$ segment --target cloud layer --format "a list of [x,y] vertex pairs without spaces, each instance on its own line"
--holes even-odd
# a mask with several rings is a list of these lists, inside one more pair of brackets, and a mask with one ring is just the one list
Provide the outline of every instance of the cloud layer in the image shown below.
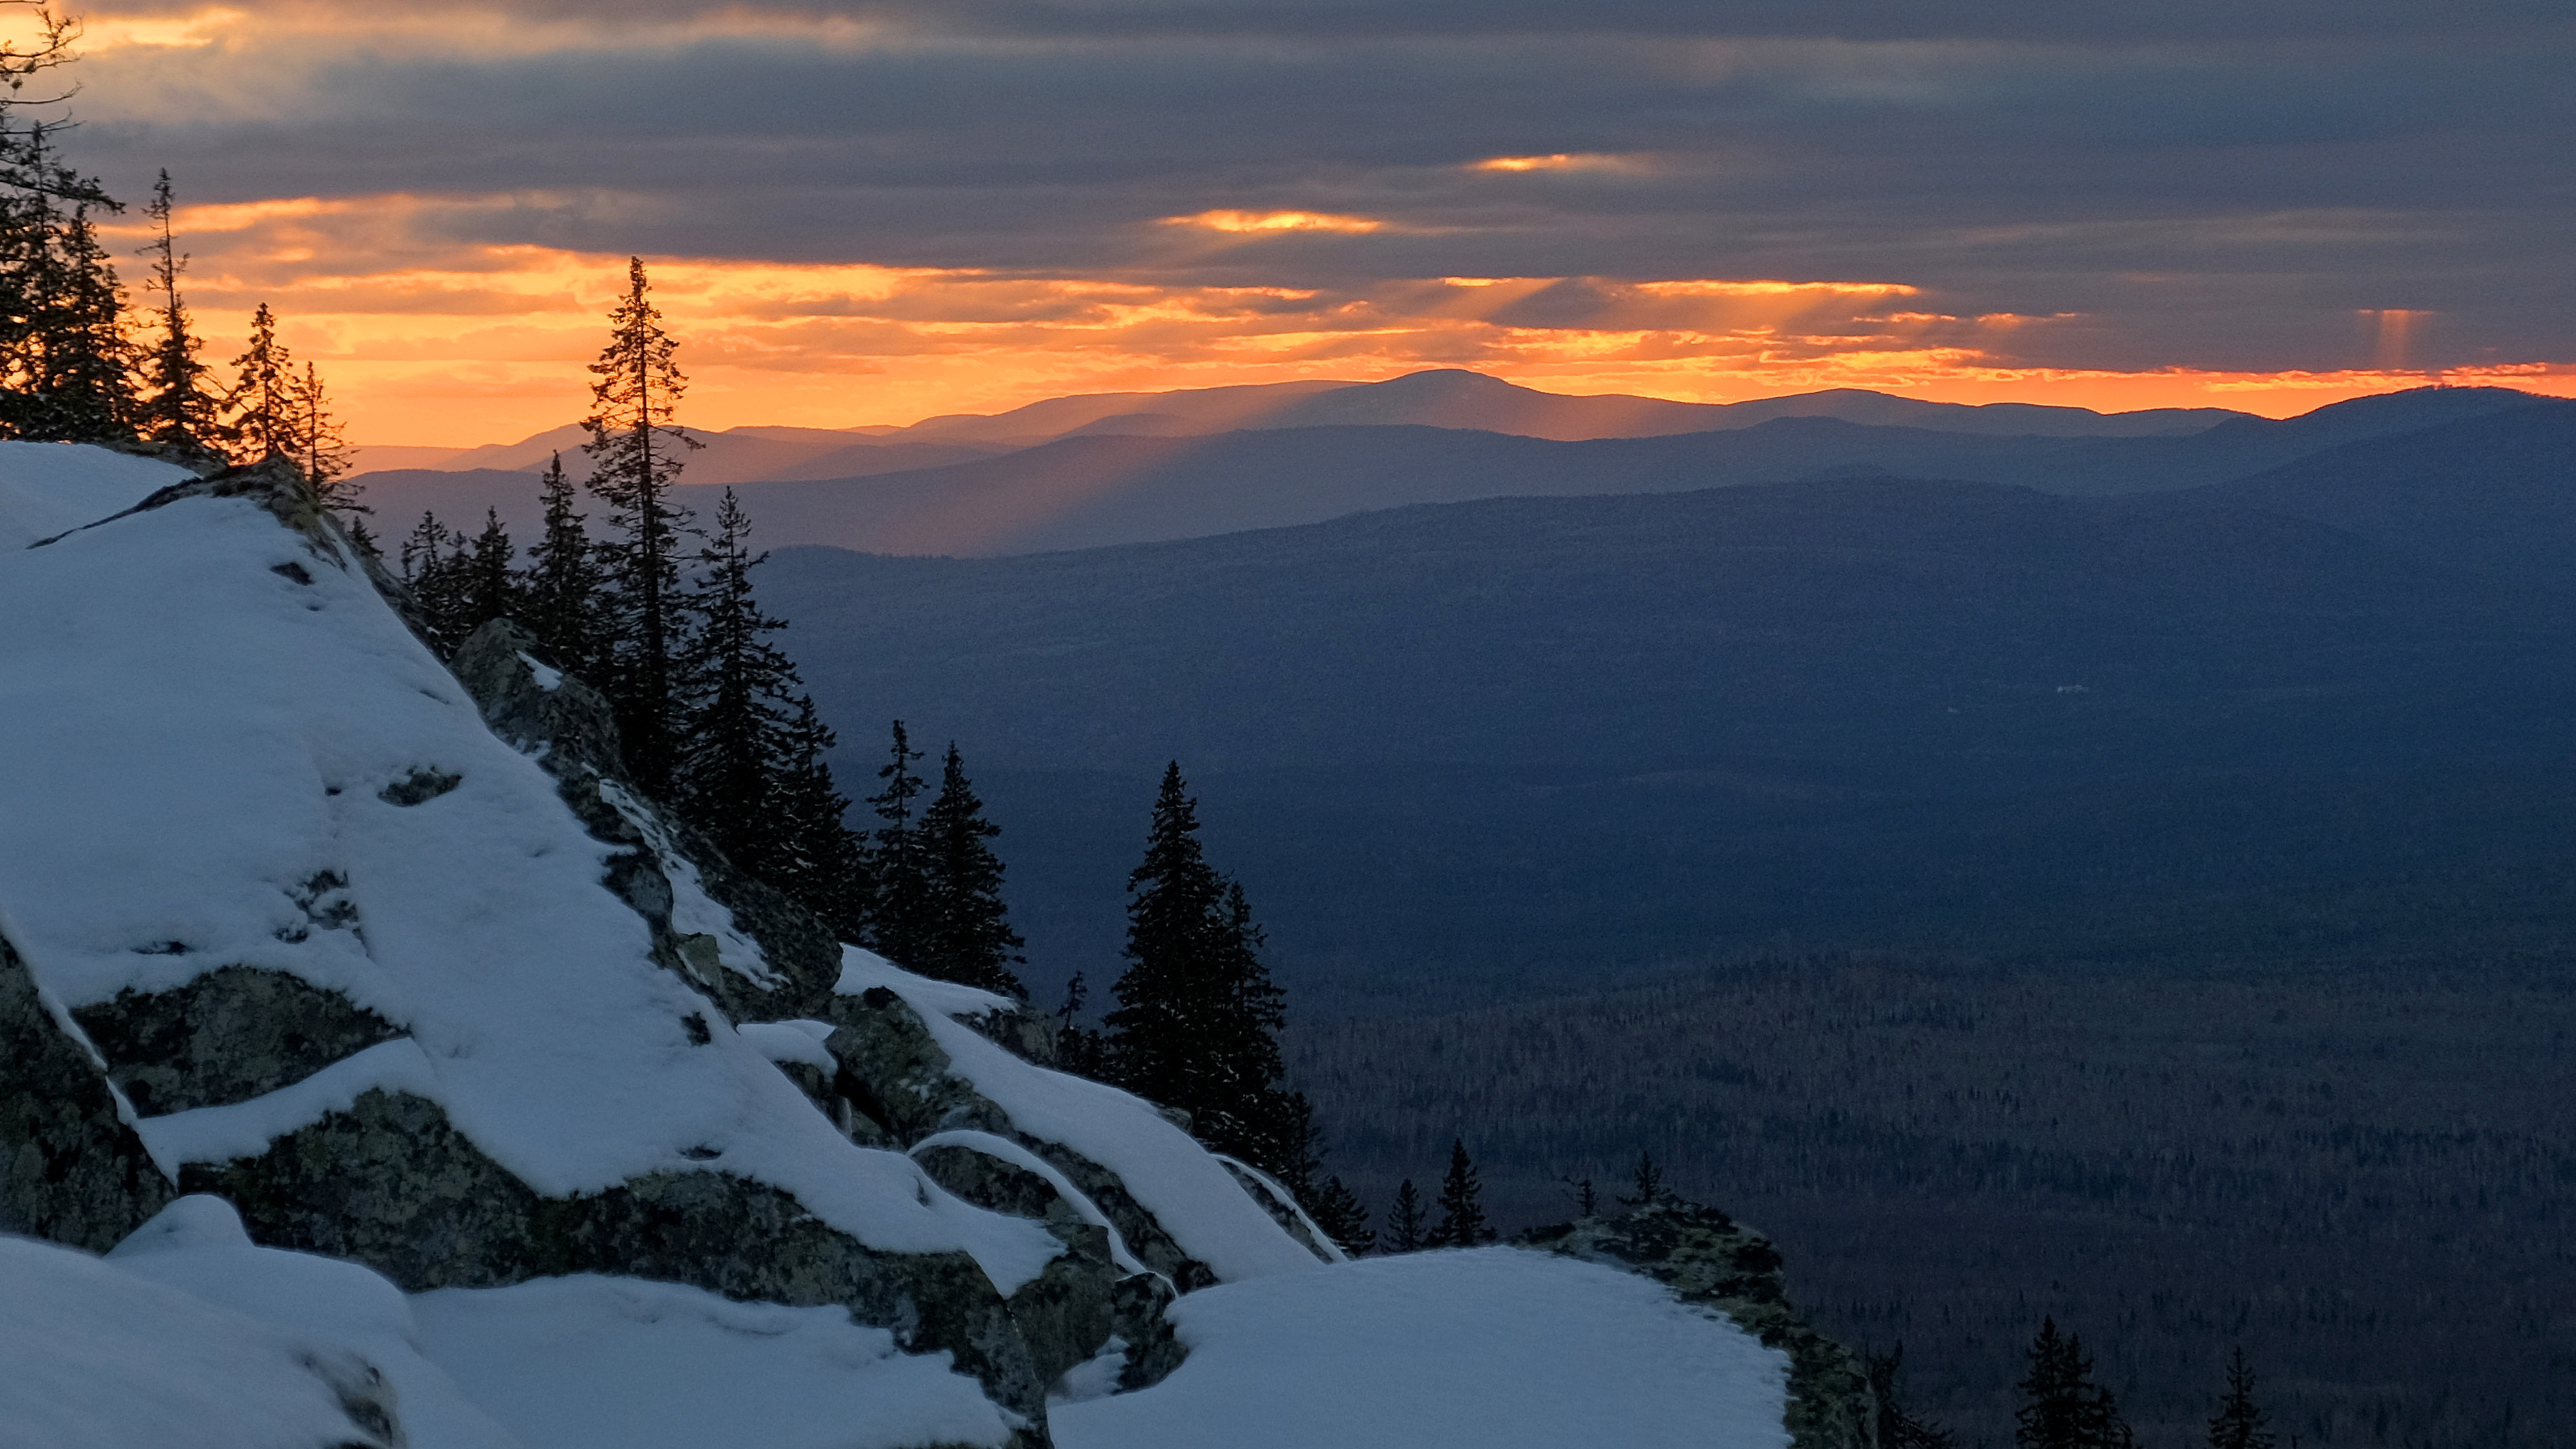
[[1188,0],[710,6],[667,0],[557,0],[486,9],[301,0],[230,10],[130,2],[91,5],[75,157],[131,196],[167,165],[189,200],[201,301],[218,315],[272,297],[331,366],[371,436],[425,426],[437,387],[483,400],[483,439],[579,405],[579,377],[539,379],[586,349],[619,257],[641,252],[668,278],[709,391],[751,421],[866,422],[1020,401],[1040,390],[1484,366],[1532,382],[1715,397],[1827,384],[2079,390],[2127,384],[2143,405],[2195,386],[2378,385],[2352,374],[2549,370],[2565,360],[2576,303],[2564,274],[2576,27],[2543,5],[2255,4],[1707,4],[1627,0],[1577,8],[1525,0]]

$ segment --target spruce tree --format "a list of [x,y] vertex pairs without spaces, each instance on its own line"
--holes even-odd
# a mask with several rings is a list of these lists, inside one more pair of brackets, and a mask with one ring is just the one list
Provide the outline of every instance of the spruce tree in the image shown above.
[[676,343],[665,330],[640,258],[633,258],[626,292],[610,316],[611,340],[592,369],[594,408],[582,422],[592,439],[583,447],[593,461],[588,485],[611,509],[608,522],[616,534],[599,549],[615,599],[615,648],[605,685],[616,710],[627,767],[648,794],[668,794],[678,764],[678,657],[686,645],[679,568],[683,538],[694,532],[690,513],[671,499],[683,449],[703,446],[673,422],[686,379],[675,366]]
[[786,873],[794,851],[782,811],[784,782],[795,747],[788,730],[797,676],[789,659],[765,637],[785,626],[758,607],[750,574],[765,557],[749,551],[749,521],[730,486],[722,494],[715,533],[698,553],[699,579],[688,600],[697,620],[675,674],[683,712],[672,792],[677,806],[741,869],[768,879]]
[[882,789],[867,802],[881,823],[873,832],[867,854],[868,878],[874,893],[870,911],[870,948],[908,969],[927,952],[931,916],[929,871],[914,804],[925,784],[912,768],[923,755],[910,747],[904,721],[894,720],[889,762],[877,771]]
[[1441,1217],[1426,1239],[1428,1246],[1473,1247],[1492,1241],[1497,1236],[1481,1206],[1481,1186],[1479,1174],[1463,1145],[1463,1139],[1453,1139],[1453,1149],[1438,1199]]
[[1633,1208],[1653,1205],[1671,1196],[1664,1185],[1662,1170],[1647,1151],[1641,1151],[1633,1172],[1630,1191],[1617,1199],[1620,1205]]
[[595,549],[585,530],[585,516],[575,510],[576,493],[556,452],[541,480],[544,515],[542,536],[530,552],[528,568],[519,580],[523,620],[556,666],[589,682],[600,680],[609,644],[603,625],[603,579]]
[[173,229],[174,197],[169,173],[162,171],[145,214],[155,226],[155,239],[141,253],[151,259],[146,289],[160,297],[156,307],[157,335],[145,349],[141,365],[143,392],[138,411],[138,428],[149,441],[180,449],[202,447],[219,434],[219,403],[206,389],[207,367],[198,359],[202,344],[195,334],[178,282],[190,259],[176,249]]
[[1326,1179],[1321,1189],[1314,1193],[1310,1214],[1326,1236],[1351,1256],[1362,1256],[1374,1250],[1377,1235],[1368,1225],[1369,1211],[1337,1175]]
[[1106,1018],[1114,1067],[1122,1086],[1189,1113],[1198,1140],[1273,1172],[1299,1173],[1291,1148],[1298,1103],[1278,1087],[1283,1067],[1276,1038],[1284,1020],[1283,998],[1260,959],[1262,939],[1242,890],[1207,865],[1197,834],[1195,807],[1175,763],[1168,767],[1158,794],[1145,859],[1130,876],[1128,968],[1112,989],[1121,1005]]
[[2134,1441],[2119,1415],[2113,1394],[2091,1381],[2092,1363],[2075,1335],[2059,1336],[2052,1319],[2047,1319],[2030,1349],[2026,1376],[2019,1386],[2023,1401],[2016,1413],[2016,1449],[2125,1449]]
[[462,536],[452,535],[430,511],[426,511],[398,549],[399,569],[431,633],[444,652],[464,637],[460,627],[468,615],[468,588]]
[[44,126],[16,138],[7,179],[23,190],[0,204],[0,320],[0,422],[13,437],[42,441],[106,442],[132,438],[137,409],[132,384],[134,351],[124,333],[124,291],[91,220],[91,208],[122,210],[93,180],[74,173],[54,156]]
[[2218,1412],[2208,1425],[2209,1449],[2274,1449],[2277,1440],[2267,1427],[2267,1416],[2256,1401],[2254,1376],[2240,1345],[2232,1350],[2227,1375],[2227,1387]]
[[841,942],[856,944],[866,941],[870,896],[864,842],[845,822],[851,804],[838,788],[827,761],[836,737],[821,721],[810,696],[801,694],[794,702],[788,732],[790,750],[786,770],[777,784],[781,834],[788,844],[788,858],[772,881],[816,914]]
[[309,359],[291,380],[289,398],[297,464],[328,508],[344,513],[371,511],[358,502],[356,491],[346,481],[352,454],[347,446],[341,424],[331,412],[326,387],[317,368]]
[[275,454],[294,459],[302,450],[291,352],[276,336],[276,317],[266,302],[257,306],[246,351],[231,362],[237,377],[223,404],[228,414],[220,437],[236,463],[255,463]]
[[1901,1389],[1903,1349],[1901,1342],[1885,1356],[1864,1354],[1864,1372],[1876,1404],[1877,1449],[1956,1449],[1956,1438],[1951,1432],[1914,1417],[1904,1407]]
[[1009,967],[1026,959],[1016,953],[1025,941],[1008,925],[1001,890],[1004,867],[987,842],[1000,831],[982,816],[982,806],[964,772],[958,748],[952,740],[945,755],[941,790],[922,817],[918,834],[925,876],[926,920],[916,962],[906,964],[920,973],[1016,997],[1026,993]]
[[462,544],[451,566],[456,570],[456,615],[453,628],[460,640],[491,620],[513,616],[517,611],[518,591],[512,565],[516,548],[492,509],[487,508],[486,528],[467,545]]
[[1410,1253],[1430,1245],[1426,1238],[1424,1208],[1414,1184],[1408,1179],[1401,1182],[1391,1205],[1387,1221],[1386,1250],[1391,1253]]

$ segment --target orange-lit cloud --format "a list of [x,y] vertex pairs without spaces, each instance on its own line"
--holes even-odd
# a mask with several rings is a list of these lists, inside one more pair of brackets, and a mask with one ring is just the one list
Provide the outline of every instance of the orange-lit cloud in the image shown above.
[[[694,382],[684,415],[699,426],[900,424],[938,413],[994,411],[1055,394],[1328,378],[1370,381],[1428,367],[1469,367],[1547,390],[1719,401],[1832,387],[1865,387],[1952,401],[2033,400],[2107,408],[2208,404],[2287,414],[2348,396],[2437,380],[2401,369],[2267,374],[2049,369],[2012,366],[2006,340],[2082,318],[1943,312],[1906,282],[1756,278],[1436,277],[1312,287],[1190,285],[1120,276],[1043,276],[987,270],[651,259],[651,277]],[[290,346],[322,367],[355,437],[365,442],[462,446],[517,438],[578,417],[625,259],[553,248],[444,241],[420,214],[528,205],[528,197],[297,199],[183,208],[177,224],[194,259],[187,285],[214,363],[230,357],[255,305],[275,306]],[[2576,376],[2536,366],[2440,376],[2576,393]]]
[[1475,171],[1509,173],[1556,171],[1635,171],[1647,169],[1642,158],[1596,153],[1552,153],[1543,155],[1503,156],[1491,157],[1472,163],[1468,169]]
[[1254,212],[1238,210],[1213,210],[1191,215],[1162,218],[1163,224],[1195,227],[1222,232],[1245,233],[1316,231],[1350,234],[1369,234],[1387,229],[1387,222],[1372,217],[1298,211]]

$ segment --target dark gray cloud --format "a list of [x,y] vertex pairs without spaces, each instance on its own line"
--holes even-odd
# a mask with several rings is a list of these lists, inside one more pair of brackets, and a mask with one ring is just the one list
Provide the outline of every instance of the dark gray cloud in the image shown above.
[[[1694,4],[1623,0],[1583,7],[1504,0],[1204,0],[751,6],[710,27],[705,5],[562,0],[510,7],[531,26],[525,44],[258,30],[206,50],[111,49],[92,62],[79,155],[126,186],[168,164],[200,198],[519,192],[521,205],[424,212],[418,225],[458,239],[752,259],[992,268],[1203,283],[1356,286],[1374,278],[1453,275],[1842,278],[1912,282],[1955,313],[2088,314],[2090,321],[2030,330],[2024,360],[2048,366],[2276,368],[2366,364],[2361,309],[2429,310],[2416,363],[2564,358],[2576,307],[2562,259],[2576,207],[2567,142],[2576,132],[2576,30],[2561,5],[2281,4]],[[1220,209],[1360,214],[1389,222],[1382,231],[1212,238],[1156,219]],[[1480,158],[1557,153],[1627,157],[1621,168],[1479,172]],[[799,30],[797,18],[877,27]]]

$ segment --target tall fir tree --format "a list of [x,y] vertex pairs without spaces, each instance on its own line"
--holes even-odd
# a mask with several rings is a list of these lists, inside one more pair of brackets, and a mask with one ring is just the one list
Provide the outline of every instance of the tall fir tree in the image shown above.
[[704,445],[676,425],[676,406],[687,380],[675,366],[676,342],[665,329],[640,258],[631,258],[627,289],[610,316],[611,340],[592,367],[594,411],[583,420],[593,469],[587,486],[609,505],[613,536],[599,546],[616,607],[613,651],[605,686],[616,710],[627,768],[646,792],[667,795],[678,764],[678,658],[686,645],[680,567],[684,539],[694,532],[690,513],[671,497],[684,450]]
[[896,719],[892,722],[889,760],[877,773],[882,788],[866,802],[880,823],[871,833],[867,854],[867,874],[874,893],[869,912],[870,947],[907,969],[928,950],[931,918],[930,874],[915,805],[926,783],[913,769],[924,755],[910,746],[905,722]]
[[926,880],[926,921],[916,962],[906,963],[920,973],[1016,997],[1026,993],[1009,966],[1025,961],[1017,952],[1025,941],[1010,927],[1001,893],[1004,866],[987,842],[1001,832],[982,815],[983,807],[965,773],[958,748],[952,740],[944,758],[941,789],[922,816],[918,833]]
[[1617,1197],[1619,1205],[1633,1208],[1655,1205],[1672,1196],[1665,1185],[1663,1171],[1648,1151],[1641,1150],[1638,1160],[1632,1171],[1630,1191]]
[[2060,1335],[2052,1319],[2046,1319],[2029,1352],[2027,1374],[2019,1386],[2022,1402],[2016,1411],[2015,1449],[2127,1449],[2135,1442],[2118,1412],[2114,1395],[2091,1380],[2092,1362],[2076,1335]]
[[596,550],[587,533],[585,515],[575,510],[576,495],[559,453],[555,453],[541,479],[543,530],[519,583],[524,621],[555,665],[588,681],[601,680],[609,644],[603,621],[603,577]]
[[1453,1139],[1453,1149],[1438,1198],[1441,1217],[1426,1239],[1429,1246],[1472,1247],[1491,1242],[1497,1236],[1481,1205],[1481,1183],[1479,1174],[1460,1139]]
[[1239,884],[1228,881],[1207,864],[1200,842],[1194,802],[1175,763],[1168,767],[1159,789],[1144,859],[1130,876],[1128,968],[1112,989],[1120,1005],[1106,1017],[1113,1065],[1122,1085],[1191,1115],[1193,1134],[1212,1148],[1236,1155],[1274,1173],[1300,1171],[1291,1156],[1298,1102],[1278,1085],[1283,1069],[1277,1038],[1284,1021],[1284,999],[1260,959],[1262,938]]
[[202,345],[195,332],[179,283],[190,259],[176,248],[173,224],[176,203],[169,173],[163,170],[145,212],[154,227],[154,239],[141,253],[151,260],[146,289],[157,296],[155,338],[145,347],[141,365],[143,388],[138,411],[138,429],[146,439],[167,447],[200,450],[220,433],[220,403],[207,389],[209,370],[199,357]]
[[675,688],[682,710],[671,794],[683,816],[701,828],[736,867],[766,878],[782,875],[792,861],[793,846],[781,808],[785,775],[793,752],[789,715],[798,692],[794,665],[766,637],[786,626],[763,611],[754,597],[752,571],[765,559],[749,548],[749,519],[729,486],[718,504],[717,527],[697,556],[698,579],[688,601],[696,621],[675,671]]
[[228,415],[222,425],[221,440],[236,463],[255,463],[275,454],[293,460],[301,450],[294,368],[290,351],[278,337],[276,317],[268,304],[262,303],[256,308],[246,351],[231,362],[237,377],[223,404]]
[[2274,1449],[2278,1441],[2268,1428],[2268,1417],[2255,1398],[2255,1378],[2240,1345],[2232,1349],[2226,1377],[2226,1389],[2219,1409],[2208,1425],[2209,1449]]

